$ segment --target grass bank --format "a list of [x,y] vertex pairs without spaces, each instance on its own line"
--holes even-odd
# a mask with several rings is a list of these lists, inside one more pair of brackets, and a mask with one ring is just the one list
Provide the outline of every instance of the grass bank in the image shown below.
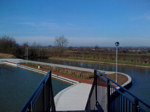
[[[80,58],[59,58],[53,57],[48,59],[54,60],[69,61],[84,62],[90,63],[94,63],[109,64],[116,64],[116,61],[112,60],[104,60],[92,59],[88,59],[84,58],[86,59]],[[134,66],[143,67],[150,67],[150,64],[135,63],[124,61],[118,61],[118,65]]]
[[16,58],[14,55],[5,53],[0,53],[0,58]]
[[[38,68],[39,65],[40,67],[40,68],[44,70],[48,70],[51,69],[53,73],[58,75],[66,77],[80,82],[88,83],[92,83],[94,78],[94,73],[90,72],[76,70],[65,68],[51,66],[39,64],[31,63],[21,63],[21,64],[32,67],[37,68]],[[121,85],[127,81],[128,79],[127,77],[121,74],[118,74],[118,83]],[[107,75],[107,76],[113,80],[115,80],[115,74],[111,74]]]

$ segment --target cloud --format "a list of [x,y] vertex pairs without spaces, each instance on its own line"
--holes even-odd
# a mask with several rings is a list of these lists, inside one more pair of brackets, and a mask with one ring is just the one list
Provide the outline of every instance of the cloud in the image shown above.
[[145,15],[147,14],[139,16],[133,17],[131,17],[130,20],[150,20],[150,15]]
[[16,36],[15,39],[16,39],[18,43],[23,44],[21,43],[28,42],[30,44],[36,43],[42,45],[53,45],[54,43],[55,37],[45,36]]
[[[115,46],[115,42],[118,41],[120,42],[120,47],[130,46],[132,47],[149,46],[150,38],[145,38],[127,37],[122,38],[116,37],[117,38],[103,37],[65,37],[67,38],[69,42],[68,46],[97,46],[95,45],[102,47],[113,47]],[[37,36],[39,37],[35,36],[31,36],[27,37],[16,37],[17,42],[21,43],[28,42],[31,44],[35,42],[36,43],[42,45],[54,45],[55,39],[55,37],[45,36]]]
[[38,26],[33,22],[22,22],[20,23],[15,23],[17,24],[26,25],[34,27]]
[[146,46],[150,46],[149,44],[150,40],[150,38],[146,38],[140,37],[142,38],[137,37],[139,38],[135,37],[126,37],[122,38],[118,37],[114,38],[110,37],[87,37],[75,38],[71,37],[73,38],[69,38],[69,41],[70,45],[77,46],[96,46],[96,45],[100,46],[109,47],[113,47],[115,46],[115,42],[118,41],[120,42],[120,47],[131,46],[135,47]]
[[[33,28],[40,31],[42,30],[47,31],[64,32],[75,31],[81,31],[85,29],[85,27],[77,25],[78,24],[66,23],[62,23],[48,22],[21,22],[19,23],[15,23],[18,24],[28,26],[29,28]],[[86,29],[92,29],[92,27],[86,27]]]
[[146,16],[142,17],[148,20],[150,20],[150,15],[146,15],[148,16]]
[[49,22],[19,22],[21,23],[17,23],[15,24],[25,25],[30,27],[39,28],[39,29],[44,28],[58,28],[61,26],[55,23]]

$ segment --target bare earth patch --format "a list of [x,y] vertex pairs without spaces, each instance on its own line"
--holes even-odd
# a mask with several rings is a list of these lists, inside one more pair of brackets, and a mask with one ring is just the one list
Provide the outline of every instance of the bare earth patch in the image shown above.
[[[117,83],[121,85],[128,81],[128,79],[125,75],[119,74],[117,74],[118,83],[117,81]],[[113,74],[107,75],[108,77],[114,81],[116,80],[116,74],[115,73]]]
[[0,53],[0,58],[15,58],[15,56],[11,54],[4,53]]

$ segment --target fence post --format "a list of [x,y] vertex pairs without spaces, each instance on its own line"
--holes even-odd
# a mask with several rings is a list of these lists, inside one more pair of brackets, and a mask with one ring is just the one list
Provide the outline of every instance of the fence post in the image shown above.
[[29,107],[27,107],[27,112],[32,112],[33,111],[32,108],[32,103],[31,101]]
[[46,111],[46,87],[45,89],[46,84],[44,80],[43,85],[43,111]]
[[56,111],[55,106],[53,92],[52,85],[51,74],[51,70],[49,73],[49,79],[47,80],[50,80],[50,104],[51,106],[50,111],[55,112]]
[[110,112],[110,87],[109,83],[110,83],[109,79],[107,79],[107,112]]
[[134,100],[135,108],[134,106],[135,112],[138,112],[138,107],[139,103],[137,99],[135,97]]
[[97,101],[97,70],[94,70],[94,81],[95,89],[95,93],[96,103]]

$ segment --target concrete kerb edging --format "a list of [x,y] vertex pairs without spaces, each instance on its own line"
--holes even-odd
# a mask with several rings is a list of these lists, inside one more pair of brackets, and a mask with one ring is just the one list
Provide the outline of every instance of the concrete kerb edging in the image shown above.
[[[52,77],[57,79],[68,83],[73,84],[79,83],[80,82],[70,79],[60,76],[59,76],[56,74],[52,74]],[[25,66],[18,64],[17,65],[18,67],[32,71],[44,74],[45,76],[47,72],[45,71],[40,70],[33,68]]]
[[[80,82],[76,81],[60,76],[56,75],[57,74],[52,74],[52,77],[57,79],[60,80],[61,80],[68,83],[73,84],[79,83]],[[29,70],[36,72],[41,73],[45,75],[46,75],[47,72],[45,71],[39,70],[34,68],[28,67],[18,64],[18,67]]]
[[[122,75],[126,76],[128,79],[125,83],[120,86],[124,87],[125,87],[125,88],[130,86],[132,82],[132,80],[131,76],[130,76],[126,74],[121,72],[116,72],[118,73],[120,73]],[[115,72],[111,71],[102,71],[106,73],[104,74],[108,74],[108,75],[113,73],[117,73]],[[117,87],[118,90],[120,87]]]
[[[0,59],[0,62],[3,64],[5,64],[16,67],[20,67],[20,68],[32,71],[45,75],[46,75],[47,72],[45,71],[30,67],[22,65],[19,64],[21,60],[21,62],[24,61],[20,59],[16,61],[18,62],[16,63],[12,60],[14,59]],[[79,83],[79,82],[65,77],[57,75],[58,74],[52,74],[52,77],[59,80],[72,84],[76,84]]]
[[63,77],[56,74],[52,74],[52,77],[58,79],[72,84],[76,84],[80,82],[74,80]]
[[10,62],[6,61],[5,61],[2,63],[8,65],[12,66],[17,67],[17,64],[15,63]]
[[33,68],[25,66],[18,64],[17,63],[17,67],[18,67],[28,70],[32,71],[46,75],[47,72],[45,71],[40,70]]
[[[126,87],[130,86],[132,82],[132,78],[128,75],[124,73],[118,72],[121,74],[127,77],[128,79],[125,83],[120,86],[127,88]],[[118,89],[118,88],[117,87],[117,89]]]

